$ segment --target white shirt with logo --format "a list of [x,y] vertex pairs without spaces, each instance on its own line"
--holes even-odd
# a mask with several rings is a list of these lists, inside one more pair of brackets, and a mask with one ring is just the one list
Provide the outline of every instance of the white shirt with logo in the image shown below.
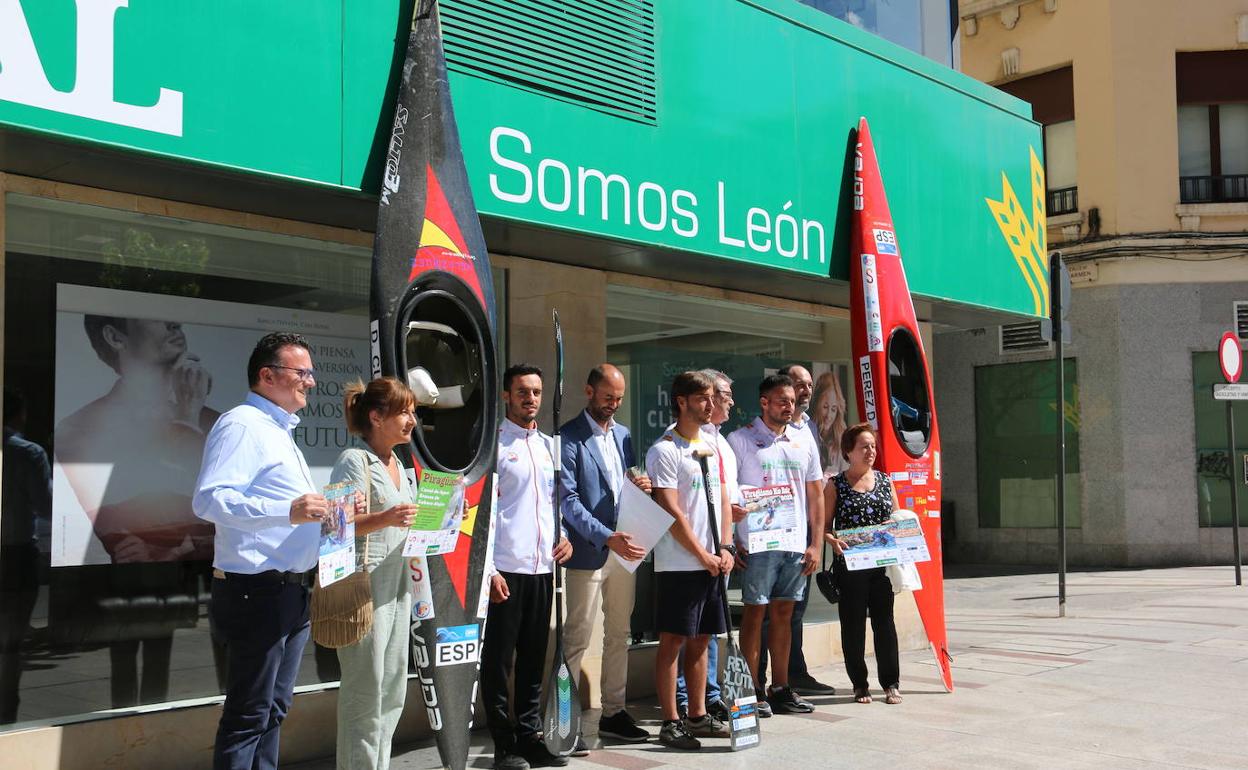
[[[665,432],[648,451],[646,457],[646,469],[652,485],[655,489],[673,489],[677,491],[677,504],[686,516],[695,539],[707,553],[713,553],[714,546],[708,514],[707,497],[701,466],[694,453],[701,448],[709,449],[713,453],[706,460],[710,480],[711,496],[716,502],[717,521],[722,513],[718,509],[721,503],[719,460],[710,437],[700,433],[692,442],[682,436],[673,428]],[[705,569],[697,557],[680,544],[669,530],[654,548],[655,572],[689,571]]]
[[[739,484],[743,487],[758,487],[788,485],[793,488],[800,542],[805,543],[808,537],[808,523],[806,483],[823,479],[818,456],[818,450],[809,430],[790,424],[778,435],[765,425],[761,417],[756,417],[754,421],[730,434],[727,440],[737,457]],[[748,528],[746,519],[736,524],[739,542],[748,542]]]
[[552,572],[555,523],[553,508],[554,474],[553,439],[537,430],[525,429],[506,418],[500,427],[497,459],[498,497],[495,512],[495,537],[493,561],[488,573],[505,572],[527,574],[547,574]]

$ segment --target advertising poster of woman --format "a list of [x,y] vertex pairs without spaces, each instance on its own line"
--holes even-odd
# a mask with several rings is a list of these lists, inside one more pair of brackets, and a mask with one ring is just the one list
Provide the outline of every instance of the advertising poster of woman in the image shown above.
[[841,437],[847,427],[847,404],[843,385],[848,367],[844,364],[833,364],[829,370],[816,375],[811,402],[811,415],[818,438],[821,465],[823,466],[825,479],[834,476],[844,470],[848,464],[841,454],[839,449]]

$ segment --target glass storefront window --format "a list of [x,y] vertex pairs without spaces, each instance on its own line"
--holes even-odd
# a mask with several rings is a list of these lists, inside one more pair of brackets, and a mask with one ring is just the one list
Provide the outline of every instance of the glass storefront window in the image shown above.
[[[976,367],[975,372],[976,442],[979,523],[981,528],[1056,527],[1055,484],[1056,411],[1054,365],[1050,360]],[[1080,424],[1076,359],[1064,360],[1066,439],[1066,461],[1065,504],[1068,527],[1081,527],[1081,485],[1079,439]]]
[[[302,330],[315,345],[318,386],[296,437],[322,477],[347,439],[340,414],[341,384],[367,374],[366,327],[369,249],[13,194],[6,197],[5,325],[4,356],[6,431],[3,510],[4,669],[1,681],[5,723],[49,719],[220,695],[224,659],[207,621],[213,532],[189,510],[205,434],[220,413],[238,403],[246,392],[245,360],[254,341],[269,329]],[[310,644],[298,684],[308,686],[337,678],[334,655],[318,654]],[[35,447],[50,467],[51,478],[10,457]],[[45,507],[14,491],[34,485],[52,498]],[[29,445],[10,441],[17,432]],[[9,414],[20,401],[24,414]]]
[[948,0],[797,0],[803,3],[948,66],[952,64],[951,8]]
[[[224,659],[207,621],[214,532],[189,509],[206,433],[220,413],[238,404],[247,393],[246,361],[257,338],[272,330],[300,331],[312,343],[317,382],[295,434],[317,483],[325,483],[335,457],[352,442],[342,418],[342,393],[347,381],[369,378],[367,328],[371,248],[21,195],[5,197],[4,326],[5,439],[0,524],[0,725],[62,720],[114,710],[220,697]],[[297,687],[316,688],[339,679],[336,653],[308,644]],[[506,307],[504,276],[496,270],[501,309]]]
[[[1199,527],[1229,527],[1231,523],[1229,478],[1233,475],[1228,452],[1225,403],[1213,400],[1211,385],[1224,382],[1216,354],[1212,352],[1197,352],[1192,354],[1196,452],[1195,465]],[[1248,507],[1248,480],[1244,476],[1248,453],[1248,409],[1239,403],[1235,408],[1236,460],[1233,474],[1239,488],[1240,524],[1248,524],[1245,512]]]
[[[763,377],[788,364],[801,364],[811,371],[815,384],[810,410],[819,434],[825,475],[841,471],[844,464],[838,449],[841,433],[857,420],[854,393],[848,376],[851,353],[848,317],[833,315],[813,316],[789,302],[771,307],[614,285],[608,287],[607,322],[607,359],[623,369],[628,385],[617,419],[630,428],[638,461],[671,423],[670,385],[674,376],[682,371],[708,368],[722,371],[733,380],[735,408],[720,431],[725,435],[753,420],[759,413],[758,387]],[[633,637],[639,641],[653,639],[653,574],[648,563],[638,570],[637,603],[633,618]],[[835,607],[819,600],[808,605],[807,623],[835,620]],[[730,597],[737,602],[736,576],[730,582]]]

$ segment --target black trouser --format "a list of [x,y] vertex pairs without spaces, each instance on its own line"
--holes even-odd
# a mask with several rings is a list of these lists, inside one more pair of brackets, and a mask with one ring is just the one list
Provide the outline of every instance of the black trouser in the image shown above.
[[[168,700],[170,666],[172,643],[172,631],[166,635],[152,638],[128,639],[111,643],[110,648],[111,670],[111,699],[113,709],[162,702]],[[139,661],[142,657],[142,668],[140,674]]]
[[272,575],[238,576],[231,573],[228,579],[213,579],[210,618],[218,637],[225,641],[228,659],[226,697],[216,737],[213,761],[214,770],[275,770],[278,765],[280,728],[293,700],[293,690],[305,644],[310,634],[308,588],[301,584],[274,580]]
[[894,619],[894,596],[891,583],[884,567],[865,570],[838,572],[838,583],[841,595],[838,605],[840,617],[842,649],[847,673],[855,690],[868,688],[868,670],[865,660],[865,644],[866,618],[870,615],[879,683],[882,689],[899,685],[899,662],[898,643]]
[[[804,657],[803,646],[804,615],[809,601],[811,586],[811,578],[807,575],[802,600],[795,602],[791,622],[791,638],[788,671],[790,683],[794,677],[804,677],[809,675],[807,662]],[[765,613],[761,631],[762,641],[760,648],[758,669],[759,675],[759,688],[766,689],[767,679],[769,615]]]
[[[488,610],[482,654],[481,673],[482,692],[488,726],[497,750],[510,751],[519,742],[535,739],[542,731],[540,708],[542,677],[546,661],[553,592],[553,578],[551,574],[534,575],[502,572],[509,591],[509,599],[500,603],[491,603]],[[517,722],[513,725],[509,716],[508,680],[513,668],[513,655],[515,662],[514,685],[514,708]]]

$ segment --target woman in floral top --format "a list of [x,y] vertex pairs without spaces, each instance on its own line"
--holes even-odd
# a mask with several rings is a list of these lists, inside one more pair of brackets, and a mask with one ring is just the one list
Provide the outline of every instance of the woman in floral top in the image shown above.
[[[841,595],[839,606],[842,648],[847,673],[853,685],[855,700],[859,703],[871,703],[865,657],[865,627],[869,610],[873,634],[878,679],[888,704],[900,704],[898,643],[894,619],[894,592],[884,567],[863,570],[838,572],[838,582]],[[825,535],[826,540],[839,555],[846,545],[835,534],[847,529],[886,523],[899,506],[888,475],[873,468],[877,450],[877,436],[869,423],[860,423],[842,433],[841,452],[850,467],[836,475],[826,487],[825,509],[833,512],[830,532]]]

